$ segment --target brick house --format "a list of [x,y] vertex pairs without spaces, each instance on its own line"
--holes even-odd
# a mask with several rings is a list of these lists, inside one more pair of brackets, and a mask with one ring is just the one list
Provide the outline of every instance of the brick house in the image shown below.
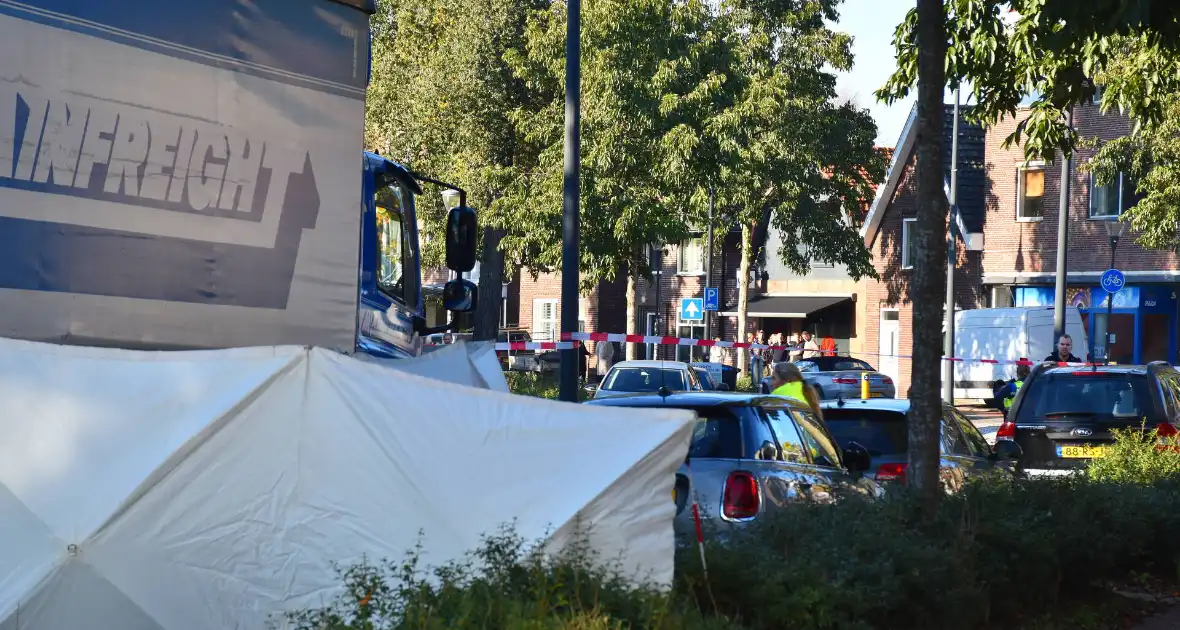
[[[912,345],[912,303],[910,292],[912,237],[917,211],[917,191],[914,169],[916,162],[917,110],[915,105],[901,133],[884,183],[879,189],[862,228],[862,235],[871,252],[879,279],[867,279],[862,282],[864,325],[864,341],[860,356],[894,379],[900,396],[904,397],[910,383]],[[987,235],[984,229],[988,191],[985,163],[985,133],[981,127],[959,121],[958,203],[951,213],[958,242],[958,261],[956,267],[956,310],[978,308],[984,304],[985,298],[981,282],[983,250]],[[947,106],[944,127],[944,183],[949,195],[953,131],[953,106]]]
[[[705,245],[702,237],[660,247],[661,256],[654,247],[648,251],[649,263],[654,270],[652,280],[640,279],[636,286],[638,319],[636,330],[641,334],[693,337],[700,338],[704,331],[703,321],[681,321],[679,306],[682,298],[702,296],[705,277]],[[555,339],[560,329],[561,282],[559,273],[538,274],[535,278],[526,271],[513,281],[508,293],[518,295],[519,313],[515,325],[527,330],[538,341]],[[602,282],[580,298],[579,330],[593,332],[622,333],[627,331],[627,279],[623,276],[613,281]],[[715,281],[722,290],[722,298],[737,295],[736,280],[739,237],[730,233],[724,240],[724,246],[714,248],[714,274],[721,274]],[[686,347],[653,346],[634,348],[639,358],[651,357],[672,360],[699,360],[705,350]],[[713,335],[728,339],[737,323],[730,322],[728,331],[722,318],[714,318]],[[588,341],[587,347],[593,354],[596,344]],[[596,363],[592,356],[590,366]]]
[[[1058,218],[1061,189],[1061,165],[1059,161],[1025,161],[1022,147],[1002,148],[1002,142],[1017,124],[1019,118],[1004,121],[986,133],[986,166],[989,185],[981,283],[992,306],[1038,306],[1054,304]],[[1115,335],[1109,356],[1117,362],[1142,363],[1154,360],[1177,361],[1177,284],[1180,280],[1176,253],[1146,250],[1135,243],[1135,235],[1127,225],[1116,251],[1115,267],[1124,271],[1128,285],[1116,296],[1110,330]],[[1070,183],[1067,302],[1079,308],[1097,357],[1108,356],[1104,347],[1106,327],[1106,294],[1099,286],[1100,275],[1111,266],[1111,247],[1105,226],[1137,201],[1133,182],[1123,180],[1107,187],[1098,187],[1082,167],[1097,150],[1089,146],[1075,153]],[[1131,133],[1132,123],[1116,112],[1101,114],[1096,104],[1075,107],[1074,126],[1081,137],[1108,140]],[[1074,346],[1090,352],[1079,339]]]

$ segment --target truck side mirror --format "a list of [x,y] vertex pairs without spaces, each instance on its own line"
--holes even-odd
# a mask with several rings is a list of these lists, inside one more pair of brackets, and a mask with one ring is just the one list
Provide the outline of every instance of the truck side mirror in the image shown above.
[[477,303],[478,287],[473,282],[463,279],[452,279],[445,284],[443,290],[443,303],[446,310],[458,313],[474,312]]
[[446,265],[449,269],[462,273],[471,271],[474,267],[476,259],[476,251],[478,239],[478,227],[475,209],[464,206],[460,206],[451,209],[448,214],[446,232]]

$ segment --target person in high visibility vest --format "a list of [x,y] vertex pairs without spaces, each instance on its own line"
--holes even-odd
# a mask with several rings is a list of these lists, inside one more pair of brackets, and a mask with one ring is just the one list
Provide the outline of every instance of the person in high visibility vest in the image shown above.
[[819,406],[819,398],[812,386],[804,381],[803,375],[797,365],[789,362],[781,362],[774,365],[771,376],[771,394],[795,400],[809,406],[818,418],[822,418],[822,412]]
[[1000,392],[1000,396],[1002,400],[1004,413],[1007,415],[1012,405],[1017,392],[1022,388],[1025,380],[1030,375],[1030,370],[1029,366],[1023,365],[1017,366],[1017,378],[1008,382]]

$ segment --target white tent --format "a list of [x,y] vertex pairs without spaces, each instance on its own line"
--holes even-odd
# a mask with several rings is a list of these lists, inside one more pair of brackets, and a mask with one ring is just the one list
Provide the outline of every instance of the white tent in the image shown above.
[[625,570],[667,583],[671,580],[673,549],[671,487],[686,450],[693,419],[689,412],[607,409],[526,398],[419,377],[322,350],[286,347],[175,353],[145,353],[0,340],[0,627],[4,630],[122,630],[262,628],[275,612],[323,606],[341,587],[331,564],[400,557],[425,533],[425,563],[437,565],[478,547],[480,536],[515,519],[519,535],[535,540],[550,532],[549,549],[561,548],[589,524],[590,545],[606,558],[620,558]]
[[494,342],[458,342],[409,360],[376,359],[364,354],[355,354],[356,359],[431,378],[480,388],[506,392],[510,391],[508,384],[494,349]]

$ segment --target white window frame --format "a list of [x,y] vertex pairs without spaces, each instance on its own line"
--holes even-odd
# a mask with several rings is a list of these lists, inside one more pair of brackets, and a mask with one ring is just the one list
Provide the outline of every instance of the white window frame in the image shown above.
[[[533,303],[533,310],[532,335],[534,340],[539,342],[556,341],[560,327],[559,300],[554,298],[534,298]],[[542,319],[541,314],[545,305],[552,305],[551,319]]]
[[1032,217],[1024,216],[1025,182],[1025,174],[1029,171],[1041,171],[1043,175],[1047,169],[1047,162],[1038,160],[1022,163],[1018,169],[1016,209],[1016,222],[1039,222],[1043,221],[1044,215],[1044,201],[1045,197],[1044,190],[1042,192],[1042,215],[1037,217]]
[[[704,320],[688,321],[682,320],[678,311],[676,333],[678,337],[683,338],[704,339]],[[691,346],[676,346],[676,360],[687,362],[700,361],[704,362],[708,361],[708,352],[711,348]]]
[[1116,181],[1111,183],[1110,186],[1117,186],[1117,204],[1116,202],[1117,211],[1115,215],[1107,215],[1095,216],[1095,209],[1096,192],[1101,187],[1097,185],[1096,178],[1092,172],[1090,175],[1090,197],[1088,219],[1096,221],[1109,221],[1119,219],[1126,210],[1125,201],[1127,192],[1126,189],[1127,178],[1124,173],[1119,172]]
[[909,237],[913,229],[917,222],[917,218],[903,218],[902,222],[901,239],[901,269],[906,270],[913,269],[913,262],[910,257],[914,254],[910,251],[909,242]]
[[[705,266],[706,250],[704,238],[696,237],[679,242],[677,257],[677,275],[701,276],[705,275]],[[698,243],[700,250],[696,268],[691,268],[686,265],[685,254],[690,243]]]

